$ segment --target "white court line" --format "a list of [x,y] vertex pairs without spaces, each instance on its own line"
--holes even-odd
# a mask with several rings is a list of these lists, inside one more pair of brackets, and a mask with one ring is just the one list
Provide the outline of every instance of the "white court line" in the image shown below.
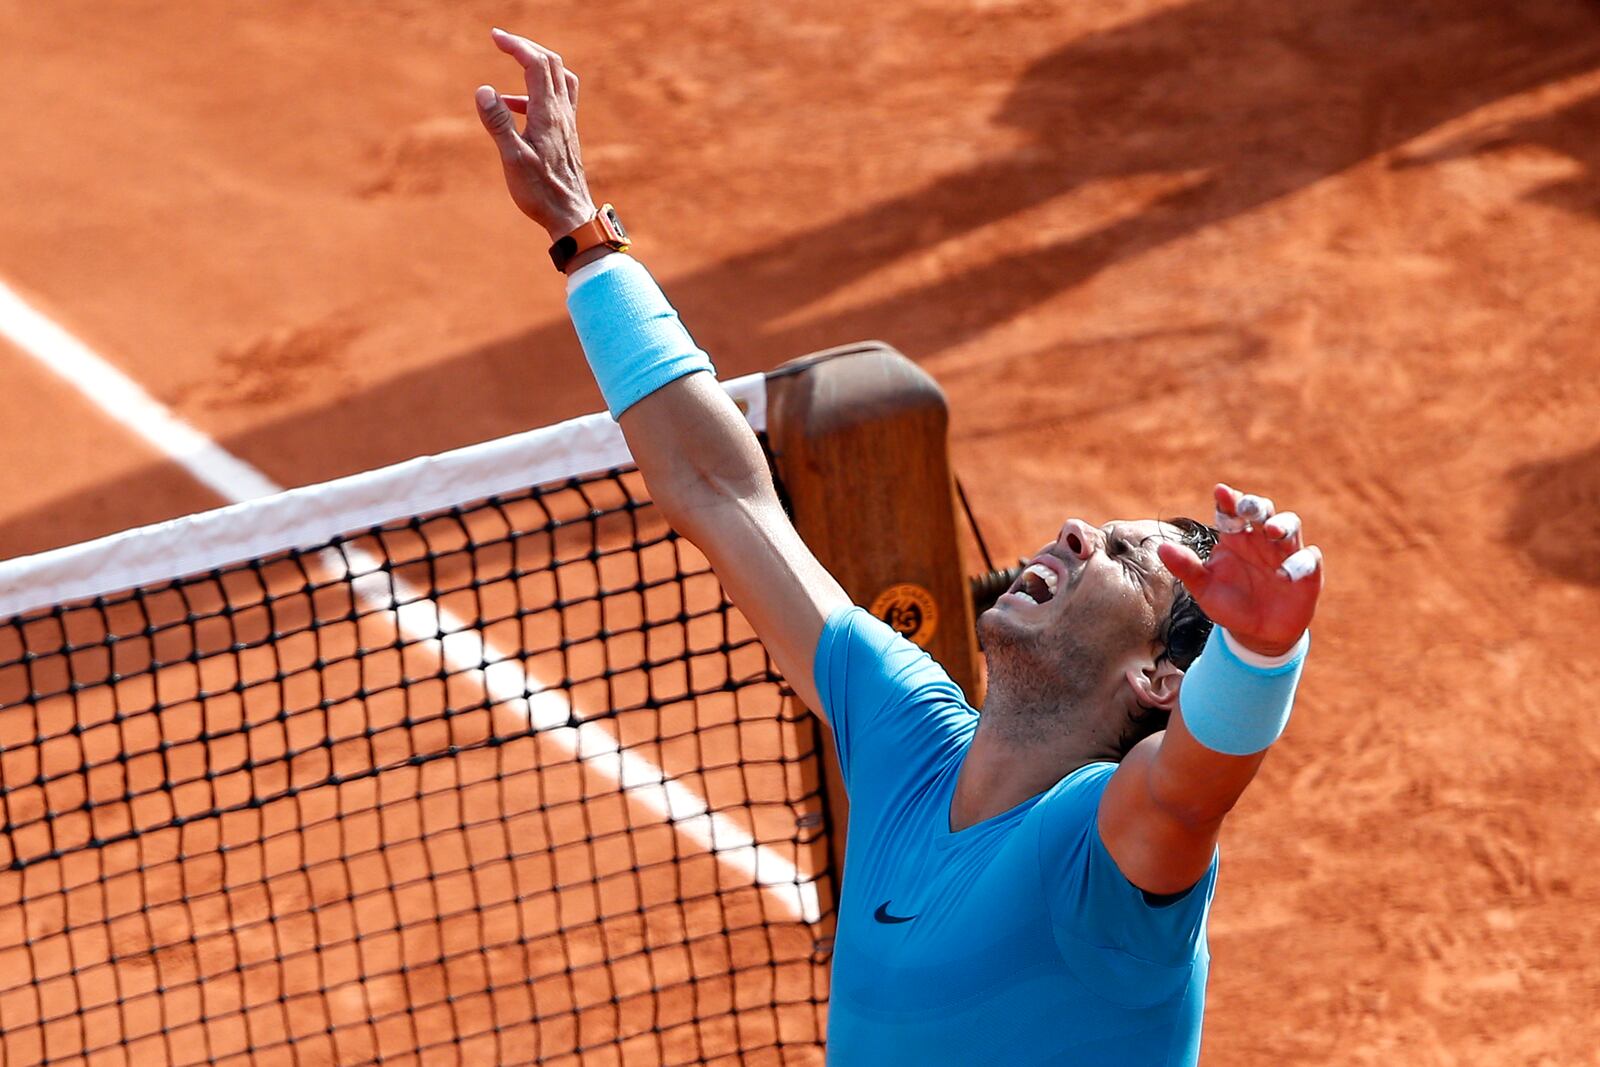
[[532,679],[515,659],[483,638],[481,633],[381,568],[380,560],[346,546],[343,559],[332,549],[322,554],[326,565],[355,572],[351,580],[359,599],[390,614],[397,630],[441,657],[454,675],[466,675],[478,682],[492,708],[503,708],[530,722],[536,734],[562,745],[577,759],[614,780],[630,799],[667,820],[673,828],[780,901],[789,917],[816,924],[820,919],[820,902],[815,881],[803,880],[793,862],[754,841],[752,835],[724,816],[710,810],[704,797],[669,777],[651,760],[621,747],[616,737],[598,722],[581,722],[574,728],[572,708],[565,695]]
[[0,334],[79,392],[124,427],[185,468],[191,475],[231,503],[282,492],[281,488],[253,466],[227,452],[205,434],[187,424],[126,375],[50,319],[30,306],[11,288],[0,281]]
[[[667,820],[679,832],[778,900],[790,917],[814,924],[821,918],[815,882],[803,880],[793,862],[754,841],[752,835],[719,813],[710,811],[704,798],[666,776],[662,768],[634,752],[625,751],[611,733],[592,721],[572,727],[573,713],[566,696],[527,674],[511,655],[484,641],[478,632],[380,568],[379,561],[351,547],[336,569],[366,572],[353,578],[360,599],[392,613],[398,631],[436,650],[453,671],[478,679],[491,703],[522,713],[542,736],[566,748],[577,759],[615,781],[631,800]],[[54,375],[60,377],[127,430],[150,444],[230,503],[283,492],[281,486],[182,419],[100,355],[29,304],[5,283],[0,281],[0,334]]]

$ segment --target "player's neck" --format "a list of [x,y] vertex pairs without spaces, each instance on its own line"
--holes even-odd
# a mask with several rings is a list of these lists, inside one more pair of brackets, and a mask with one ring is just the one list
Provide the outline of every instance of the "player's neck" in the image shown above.
[[1097,759],[1116,759],[1123,717],[1113,713],[1124,687],[1120,675],[1096,663],[1079,664],[1077,668],[1048,674],[1033,659],[988,658],[987,690],[980,718],[979,739],[998,756],[1005,752],[1007,761],[1036,762],[1048,769],[1074,760],[1073,767]]
[[994,706],[997,694],[991,692],[979,721],[978,730],[964,757],[949,811],[950,828],[954,832],[999,814],[1052,787],[1068,773],[1090,762],[1119,759],[1115,743],[1091,727],[1096,717],[1067,713],[1044,724],[1038,722],[1039,709],[1020,710]]

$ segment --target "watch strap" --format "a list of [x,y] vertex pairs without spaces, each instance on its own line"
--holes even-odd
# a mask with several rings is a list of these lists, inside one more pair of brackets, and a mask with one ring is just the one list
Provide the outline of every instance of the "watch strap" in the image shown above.
[[605,203],[593,217],[566,235],[560,238],[550,246],[549,254],[556,269],[564,273],[569,263],[578,256],[594,248],[609,247],[618,251],[626,251],[630,246],[627,236],[621,225],[611,204]]

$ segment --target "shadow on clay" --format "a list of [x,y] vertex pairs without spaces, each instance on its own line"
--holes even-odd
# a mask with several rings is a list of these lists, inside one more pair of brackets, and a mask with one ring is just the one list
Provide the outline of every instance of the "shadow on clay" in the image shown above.
[[1600,128],[1600,90],[1546,113],[1511,122],[1499,123],[1464,135],[1432,151],[1396,162],[1397,168],[1428,165],[1461,158],[1537,148],[1569,158],[1578,166],[1572,175],[1538,187],[1527,195],[1528,199],[1570,211],[1600,217],[1600,139],[1594,135]]
[[1504,539],[1542,570],[1566,581],[1600,587],[1600,443],[1573,454],[1515,468],[1510,475],[1513,500],[1505,525]]
[[[994,120],[1027,135],[1016,154],[937,179],[921,189],[671,281],[671,296],[725,377],[765,369],[800,353],[866,337],[882,337],[919,359],[972,339],[1109,267],[1298,192],[1488,103],[1600,68],[1600,4],[1550,0],[1510,4],[1500,0],[1323,0],[1305,5],[1263,0],[1201,0],[1075,40],[1034,64],[1013,88]],[[584,374],[549,374],[548,367],[581,359],[570,325],[560,320],[475,348],[359,393],[220,441],[285,485],[304,484],[525,429],[599,408],[599,395]],[[1136,213],[1010,254],[853,308],[793,320],[793,315],[868,274],[1098,181],[1152,175],[1168,179],[1167,192]],[[103,515],[153,521],[152,487],[171,474],[154,468],[58,501],[0,526],[0,556],[36,550],[109,532]],[[1592,173],[1595,147],[1571,140]]]

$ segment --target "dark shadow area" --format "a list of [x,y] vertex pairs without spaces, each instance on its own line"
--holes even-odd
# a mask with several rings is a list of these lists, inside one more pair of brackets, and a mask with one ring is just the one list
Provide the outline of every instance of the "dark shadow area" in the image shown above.
[[1600,586],[1600,443],[1572,455],[1519,467],[1511,473],[1513,504],[1506,522],[1505,540],[1543,570],[1565,581]]
[[[726,377],[766,368],[797,354],[864,337],[881,337],[918,359],[972,338],[1115,264],[1304,189],[1490,102],[1600,67],[1600,7],[1588,0],[1413,0],[1201,1],[1079,39],[1027,70],[994,118],[1028,137],[1024,148],[896,198],[672,281],[670,295]],[[563,320],[459,354],[397,380],[221,442],[283,483],[302,484],[543,424],[599,407],[598,392],[575,369],[580,358],[570,326]],[[1169,175],[1172,191],[1138,211],[1041,247],[1031,247],[860,307],[784,325],[781,320],[875,271],[1095,182],[1141,175]],[[126,478],[0,526],[0,556],[34,550],[108,532],[85,517],[107,512],[107,499],[136,501],[145,494],[144,478]]]
[[1553,111],[1514,122],[1498,124],[1429,152],[1408,158],[1396,165],[1404,167],[1432,164],[1458,158],[1533,147],[1545,149],[1569,157],[1580,165],[1580,173],[1541,187],[1530,195],[1529,199],[1570,211],[1600,217],[1600,92],[1577,99]]
[[[944,374],[942,384],[953,389],[983,389],[983,380],[1015,365],[1041,367],[1053,356],[1069,365],[1114,359],[1120,361],[1119,389],[1113,392],[1082,389],[1077,382],[1042,374],[1016,402],[985,418],[965,418],[958,436],[960,440],[977,441],[1054,430],[1065,431],[1089,421],[1135,411],[1157,399],[1195,388],[1216,388],[1236,370],[1267,357],[1268,342],[1254,331],[1224,323],[1214,323],[1179,329],[1132,331],[1109,338],[1053,346],[1049,352],[1032,351],[1012,354]],[[1188,353],[1181,367],[1160,357],[1176,348]]]

